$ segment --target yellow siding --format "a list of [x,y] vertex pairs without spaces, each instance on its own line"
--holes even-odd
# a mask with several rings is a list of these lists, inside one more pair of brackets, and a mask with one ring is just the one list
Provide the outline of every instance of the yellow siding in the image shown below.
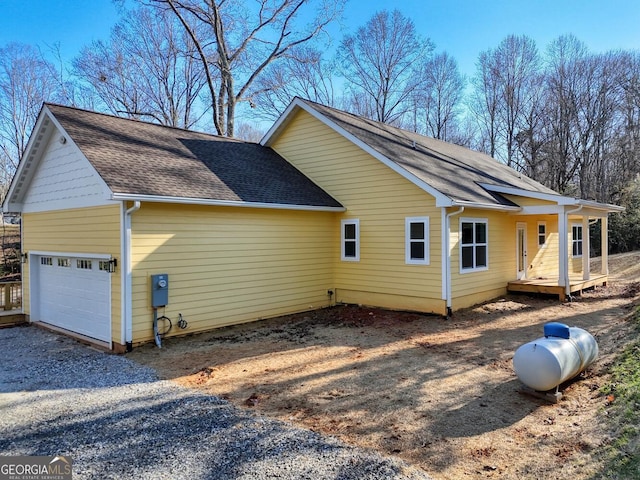
[[[328,306],[330,301],[327,291],[334,288],[332,267],[337,246],[334,241],[335,213],[157,204],[145,203],[132,217],[132,250],[133,342],[142,342],[152,338],[152,309],[150,305],[150,274],[165,273],[169,274],[169,306],[159,311],[172,319],[174,326],[171,334],[191,333],[228,325]],[[176,324],[180,312],[188,323],[188,330],[180,330]]]
[[[441,241],[441,224],[440,209],[435,207],[435,199],[364,151],[305,112],[299,112],[273,146],[275,150],[343,204],[348,210],[338,216],[333,228],[333,243],[338,250],[334,264],[337,301],[348,303],[359,303],[394,308],[420,309],[444,314],[445,306],[442,298]],[[430,265],[406,265],[405,260],[405,217],[428,216],[430,225]],[[360,233],[360,262],[340,261],[340,219],[359,219]]]
[[[451,264],[452,306],[454,310],[472,305],[495,297],[506,293],[507,282],[516,278],[516,229],[517,217],[502,212],[468,209],[461,215],[451,217],[450,227],[451,233]],[[488,270],[466,273],[460,273],[460,218],[486,219],[488,223]]]
[[[528,217],[524,218],[520,217],[518,221],[527,220],[528,240],[528,255],[529,267],[527,271],[527,278],[557,278],[559,274],[559,255],[558,232],[558,219],[557,215],[548,215],[534,218]],[[538,222],[546,222],[546,243],[542,246],[538,246]]]
[[[22,226],[23,236],[23,251],[27,252],[36,251],[44,251],[111,255],[115,258],[120,259],[120,209],[118,205],[23,214]],[[111,304],[112,326],[112,341],[120,343],[121,327],[121,282],[119,273],[113,273],[111,277]],[[30,314],[29,289],[29,268],[23,268],[23,301],[26,314]]]

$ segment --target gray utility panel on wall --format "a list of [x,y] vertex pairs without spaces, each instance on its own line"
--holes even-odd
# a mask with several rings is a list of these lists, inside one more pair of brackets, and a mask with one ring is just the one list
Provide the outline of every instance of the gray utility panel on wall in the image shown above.
[[169,289],[168,274],[156,274],[151,276],[151,297],[152,307],[155,308],[165,306],[168,304],[168,297]]

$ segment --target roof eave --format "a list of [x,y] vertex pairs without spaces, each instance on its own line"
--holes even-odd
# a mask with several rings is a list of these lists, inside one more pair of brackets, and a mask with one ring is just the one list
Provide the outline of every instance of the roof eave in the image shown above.
[[480,186],[488,191],[497,193],[513,195],[554,202],[561,206],[581,206],[596,210],[606,211],[612,213],[621,212],[626,209],[620,206],[593,201],[570,197],[555,193],[538,192],[521,189],[520,188],[488,184],[480,184]]
[[21,213],[22,202],[14,200],[18,183],[27,181],[29,179],[23,179],[25,167],[26,169],[33,161],[28,162],[24,159],[29,159],[32,154],[39,154],[33,150],[38,143],[38,137],[37,133],[42,129],[46,118],[52,120],[53,115],[49,111],[44,103],[40,111],[24,152],[19,162],[6,195],[2,203],[2,211],[6,213]]
[[345,207],[320,206],[312,205],[285,204],[279,203],[254,202],[212,199],[203,198],[183,197],[162,196],[124,193],[112,193],[111,199],[119,201],[134,201],[164,203],[169,203],[216,206],[252,208],[305,211],[332,212],[342,212],[347,211]]
[[606,211],[612,213],[618,213],[624,211],[625,207],[621,206],[593,201],[588,200],[576,199],[577,201],[576,205],[578,205],[592,209]]
[[453,202],[452,206],[470,208],[499,211],[510,212],[518,212],[522,210],[522,207],[516,206],[497,204],[488,204],[476,202],[466,201],[458,201]]

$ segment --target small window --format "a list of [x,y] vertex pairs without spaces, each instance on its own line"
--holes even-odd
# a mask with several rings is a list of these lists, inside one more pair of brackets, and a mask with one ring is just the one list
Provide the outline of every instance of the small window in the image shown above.
[[405,219],[405,259],[407,264],[429,265],[429,217],[409,217]]
[[64,267],[66,268],[71,266],[71,264],[69,258],[59,258],[58,257],[57,262],[58,267]]
[[544,222],[539,222],[538,225],[538,245],[541,249],[546,243],[546,223]]
[[572,257],[581,257],[583,253],[583,229],[581,224],[572,224]]
[[101,271],[105,271],[110,272],[111,270],[111,262],[109,261],[99,261],[99,270]]
[[82,259],[78,259],[77,262],[77,269],[92,269],[92,261],[90,260]]
[[460,258],[461,272],[465,273],[467,272],[485,270],[488,268],[488,221],[485,219],[477,219],[463,218],[460,222]]
[[53,264],[53,262],[52,257],[41,257],[40,261],[41,265],[52,266]]
[[341,259],[344,261],[359,261],[359,222],[358,218],[353,220],[342,220],[341,225]]

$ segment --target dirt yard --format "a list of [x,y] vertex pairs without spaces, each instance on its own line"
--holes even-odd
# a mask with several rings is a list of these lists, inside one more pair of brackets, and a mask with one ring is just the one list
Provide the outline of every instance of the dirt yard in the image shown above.
[[[486,478],[515,479],[588,479],[600,470],[596,452],[610,438],[603,420],[609,399],[598,392],[607,379],[607,367],[628,340],[629,329],[625,321],[634,304],[640,304],[640,252],[611,257],[610,286],[587,292],[571,303],[562,304],[552,298],[512,295],[457,313],[449,321],[441,317],[346,306],[294,315],[177,339],[166,339],[161,350],[149,345],[134,350],[129,358],[157,369],[164,378],[226,398],[234,404],[336,437],[350,443],[402,458],[437,479]],[[559,404],[550,404],[523,393],[510,361],[518,346],[541,336],[544,322],[559,321],[586,329],[597,338],[601,352],[598,360],[583,377],[562,387],[564,395]]]

